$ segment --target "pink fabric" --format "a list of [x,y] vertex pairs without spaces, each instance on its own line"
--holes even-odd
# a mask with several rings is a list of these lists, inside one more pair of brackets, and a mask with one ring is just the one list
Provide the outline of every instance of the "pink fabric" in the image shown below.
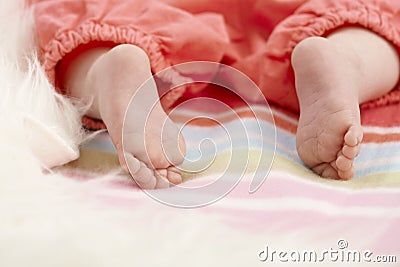
[[[231,65],[245,73],[256,82],[268,100],[298,113],[298,103],[294,86],[294,76],[290,61],[291,52],[298,42],[310,36],[323,36],[340,27],[347,25],[358,25],[368,28],[384,37],[400,50],[400,1],[392,0],[195,0],[104,0],[100,1],[86,0],[32,0],[28,3],[34,5],[38,40],[41,53],[41,59],[50,79],[57,85],[56,67],[59,61],[74,50],[83,45],[99,45],[99,41],[116,44],[127,43],[134,44],[147,51],[154,73],[178,63],[200,60],[219,62]],[[365,107],[375,107],[399,102],[400,90],[396,90],[376,101],[366,104]],[[171,106],[184,92],[186,88],[178,88],[163,99],[164,106]]]

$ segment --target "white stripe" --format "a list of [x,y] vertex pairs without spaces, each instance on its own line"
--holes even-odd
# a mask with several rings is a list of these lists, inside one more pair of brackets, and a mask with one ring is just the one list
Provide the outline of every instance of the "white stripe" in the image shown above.
[[400,127],[383,127],[367,126],[363,126],[363,129],[365,133],[382,134],[400,134]]
[[396,165],[400,164],[400,157],[395,158],[389,157],[391,158],[377,158],[369,160],[364,159],[361,161],[355,161],[355,168],[358,170],[367,169],[376,168],[380,166]]

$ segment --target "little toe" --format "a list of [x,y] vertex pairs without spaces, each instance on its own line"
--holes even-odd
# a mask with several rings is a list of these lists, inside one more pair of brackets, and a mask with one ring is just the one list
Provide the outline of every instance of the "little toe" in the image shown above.
[[359,145],[353,146],[344,145],[342,149],[342,154],[349,159],[353,159],[357,157],[359,155],[360,151],[360,147]]
[[169,127],[165,126],[163,130],[163,134],[162,143],[163,148],[164,156],[168,161],[172,165],[178,165],[182,163],[184,159],[185,150],[185,142],[183,141],[183,137],[179,132],[176,126],[170,121],[164,125],[169,125]]
[[327,163],[323,163],[314,167],[313,169],[316,173],[325,178],[337,179],[341,179],[340,178],[336,169],[331,164]]
[[349,180],[354,177],[354,167],[350,168],[349,170],[345,171],[338,170],[338,174],[340,178],[340,179],[345,180]]
[[352,125],[354,126],[351,126],[345,135],[344,140],[346,145],[351,146],[355,146],[361,143],[363,136],[363,132],[361,126],[357,125]]
[[338,171],[349,171],[353,166],[353,159],[350,159],[343,155],[339,155],[336,161],[336,164]]
[[169,167],[167,171],[167,178],[170,182],[170,183],[174,185],[178,185],[178,184],[182,183],[182,177],[181,172],[178,168],[174,167]]

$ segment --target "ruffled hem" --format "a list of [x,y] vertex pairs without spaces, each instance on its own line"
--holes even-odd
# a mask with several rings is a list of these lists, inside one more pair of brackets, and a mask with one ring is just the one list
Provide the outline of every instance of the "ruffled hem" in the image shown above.
[[[307,38],[315,36],[325,36],[337,29],[344,26],[360,26],[370,30],[381,36],[393,44],[400,55],[400,29],[394,25],[399,25],[400,19],[400,10],[393,15],[393,10],[381,8],[378,3],[375,5],[369,5],[365,2],[354,0],[340,1],[332,7],[325,8],[323,7],[319,8],[317,12],[313,6],[314,1],[297,10],[295,14],[282,23],[276,30],[276,38],[289,40],[285,49],[275,49],[270,53],[279,58],[289,58],[293,50],[298,43]],[[374,108],[389,105],[400,104],[400,83],[398,83],[392,91],[377,99],[368,102],[361,105],[361,108],[366,109]]]
[[[157,73],[173,65],[165,58],[161,50],[161,44],[155,37],[141,31],[131,28],[118,26],[118,27],[105,24],[97,24],[92,22],[88,22],[77,27],[76,29],[61,33],[49,42],[43,50],[41,57],[42,62],[49,79],[56,87],[57,91],[62,94],[69,94],[66,90],[58,85],[56,73],[56,65],[69,53],[80,46],[85,45],[91,42],[112,42],[116,44],[131,44],[136,45],[146,52],[150,61],[153,73]],[[163,107],[168,109],[185,93],[185,87],[179,87],[168,92],[162,99]],[[182,76],[176,71],[171,68],[167,72],[163,72],[157,77],[166,83],[173,83]],[[105,125],[88,117],[83,119],[84,126],[90,129],[95,129],[104,128]]]

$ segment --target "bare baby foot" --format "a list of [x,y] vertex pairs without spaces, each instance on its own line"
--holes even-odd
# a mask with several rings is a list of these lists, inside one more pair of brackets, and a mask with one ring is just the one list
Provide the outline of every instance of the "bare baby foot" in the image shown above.
[[353,164],[355,157],[359,154],[363,133],[360,123],[360,117],[358,93],[360,86],[361,73],[358,72],[357,63],[357,58],[348,51],[343,51],[328,39],[317,37],[312,37],[301,42],[295,49],[292,55],[292,64],[295,72],[296,86],[300,107],[300,116],[296,139],[298,153],[301,159],[318,174],[326,178],[341,179],[347,180],[354,176],[354,169]]
[[[134,45],[119,45],[101,56],[90,68],[88,76],[98,90],[98,105],[99,114],[106,125],[112,140],[118,152],[119,159],[124,169],[128,167],[140,187],[144,189],[165,188],[182,181],[180,171],[175,167],[183,162],[185,150],[184,141],[177,128],[164,111],[160,104],[156,86],[152,76],[149,60],[144,51]],[[132,96],[137,93],[136,97],[127,113],[127,117],[124,122],[125,113]],[[150,78],[151,79],[144,90],[138,90],[141,85]]]

